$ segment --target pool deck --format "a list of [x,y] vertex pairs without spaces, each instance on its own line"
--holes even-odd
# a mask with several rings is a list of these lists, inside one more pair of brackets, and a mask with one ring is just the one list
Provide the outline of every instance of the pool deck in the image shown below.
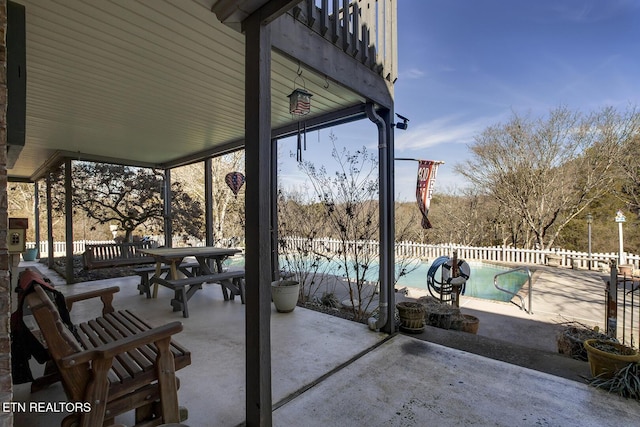
[[[558,354],[556,336],[567,322],[577,322],[592,328],[597,326],[604,331],[605,281],[609,278],[608,273],[541,266],[537,266],[533,276],[532,308],[533,314],[529,314],[512,303],[499,302],[461,296],[461,312],[475,316],[481,320],[477,335],[468,334],[427,327],[424,333],[415,335],[416,338],[440,344],[558,376],[582,382],[584,376],[589,376],[588,363],[571,359]],[[411,289],[407,298],[416,299],[428,293],[421,290]],[[524,294],[525,304],[529,304],[528,295]]]
[[[559,330],[562,324],[569,322],[578,322],[590,327],[597,326],[604,331],[605,284],[609,277],[608,273],[543,266],[536,266],[533,273],[532,310],[533,314],[529,314],[510,302],[499,302],[461,296],[460,306],[463,313],[472,314],[481,319],[479,335],[498,339],[553,352],[557,350],[555,336],[555,331]],[[529,302],[526,283],[521,291],[528,309]],[[418,297],[428,293],[412,289],[409,296]]]
[[[291,314],[272,312],[271,327],[273,426],[420,426],[424,425],[565,426],[620,426],[640,417],[640,404],[594,389],[576,378],[570,379],[488,357],[472,352],[433,342],[438,338],[453,345],[465,338],[467,345],[482,341],[492,342],[497,353],[520,350],[524,355],[538,351],[549,355],[549,363],[553,363],[555,332],[559,322],[575,319],[589,325],[603,322],[603,283],[598,274],[560,269],[541,271],[534,285],[533,315],[526,314],[510,304],[468,299],[462,299],[462,311],[477,314],[481,321],[478,336],[452,331],[429,329],[420,337],[400,334],[389,336],[371,331],[364,325],[299,307]],[[194,427],[243,426],[245,409],[244,306],[238,301],[224,301],[218,285],[206,285],[190,302],[190,318],[184,319],[169,307],[170,291],[162,288],[157,299],[147,299],[136,291],[137,276],[57,287],[67,294],[116,284],[122,288],[113,303],[118,309],[132,309],[156,323],[181,320],[185,330],[176,338],[193,352],[193,364],[179,372],[182,385],[179,394],[180,402],[189,408],[189,418],[184,424]],[[66,400],[59,384],[31,395],[26,385],[15,386],[15,401],[57,401]],[[35,427],[57,425],[64,414],[15,414],[15,425]],[[97,307],[74,306],[74,316],[81,318],[91,317]],[[131,418],[128,414],[116,420],[131,425]]]

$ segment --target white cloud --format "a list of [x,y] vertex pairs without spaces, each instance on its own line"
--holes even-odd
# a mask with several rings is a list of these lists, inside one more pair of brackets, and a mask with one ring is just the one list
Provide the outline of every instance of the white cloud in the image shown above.
[[423,77],[426,73],[423,71],[419,69],[415,68],[411,68],[406,71],[402,72],[400,77],[404,79],[418,79]]
[[[637,0],[609,0],[605,1],[591,0],[573,0],[557,3],[552,2],[547,6],[551,12],[552,19],[557,19],[567,21],[571,23],[594,23],[614,18],[613,17],[634,14],[640,5]],[[542,12],[548,14],[547,9],[543,7]]]
[[473,142],[475,136],[482,132],[485,128],[496,123],[495,119],[486,117],[469,120],[465,120],[456,115],[452,115],[421,123],[414,125],[410,122],[407,130],[402,132],[396,131],[395,146],[397,151],[422,149],[445,143],[466,144]]

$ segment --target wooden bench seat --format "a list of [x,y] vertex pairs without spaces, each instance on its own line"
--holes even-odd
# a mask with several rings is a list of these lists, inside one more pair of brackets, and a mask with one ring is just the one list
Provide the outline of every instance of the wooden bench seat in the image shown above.
[[[129,310],[123,310],[109,313],[102,317],[78,324],[76,332],[81,346],[85,350],[96,350],[104,345],[116,343],[122,340],[139,338],[144,333],[153,329],[148,323]],[[129,387],[129,383],[134,382],[148,383],[154,376],[155,362],[158,356],[158,351],[152,343],[147,343],[116,356],[112,368],[109,373],[109,378],[111,389],[110,394],[121,395],[120,389],[126,391]],[[185,348],[173,340],[170,344],[170,349],[174,356],[175,369],[178,370],[190,364],[190,352]],[[179,332],[182,328],[175,329],[175,324],[169,324],[171,330]]]
[[169,279],[157,277],[151,277],[150,284],[161,285],[175,291],[174,298],[170,301],[174,311],[182,311],[185,318],[189,318],[187,302],[197,290],[202,289],[202,284],[207,283],[218,283],[222,286],[223,294],[225,301],[234,300],[235,296],[239,295],[243,304],[245,301],[245,291],[244,270],[233,270],[209,275],[200,275],[176,279]]
[[84,268],[88,270],[102,268],[110,268],[148,264],[154,263],[155,259],[140,252],[139,249],[150,249],[156,247],[156,243],[149,241],[139,242],[115,243],[86,245],[85,251],[82,256]]
[[[156,273],[156,265],[149,266],[137,267],[133,269],[134,273],[142,278],[141,279],[138,288],[140,295],[145,294],[147,298],[151,298],[149,278]],[[179,269],[180,271],[189,276],[196,274],[199,268],[199,263],[194,261],[195,262],[188,262],[180,264]],[[161,265],[161,274],[165,277],[170,273],[170,266],[165,264]]]
[[25,299],[33,314],[56,368],[55,376],[49,372],[49,377],[59,379],[70,401],[90,403],[90,411],[71,414],[63,420],[62,426],[98,427],[112,425],[115,416],[135,409],[136,427],[181,422],[177,396],[178,381],[174,372],[191,364],[191,356],[188,350],[171,339],[173,335],[183,330],[181,322],[174,322],[155,328],[130,311],[114,311],[108,306],[102,316],[76,325],[76,330],[73,334],[61,320],[59,311],[39,284]]

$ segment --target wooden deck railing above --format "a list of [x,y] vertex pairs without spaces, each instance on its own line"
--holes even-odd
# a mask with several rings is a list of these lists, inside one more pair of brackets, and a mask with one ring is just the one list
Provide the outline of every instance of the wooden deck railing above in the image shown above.
[[397,0],[305,0],[290,12],[294,17],[359,61],[393,84],[397,78]]

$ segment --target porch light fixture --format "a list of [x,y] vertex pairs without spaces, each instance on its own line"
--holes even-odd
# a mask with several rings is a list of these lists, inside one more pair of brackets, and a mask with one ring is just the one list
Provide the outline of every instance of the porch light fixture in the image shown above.
[[406,130],[408,127],[408,123],[409,119],[401,115],[396,113],[396,115],[398,118],[402,120],[402,122],[398,122],[394,124],[397,129]]

